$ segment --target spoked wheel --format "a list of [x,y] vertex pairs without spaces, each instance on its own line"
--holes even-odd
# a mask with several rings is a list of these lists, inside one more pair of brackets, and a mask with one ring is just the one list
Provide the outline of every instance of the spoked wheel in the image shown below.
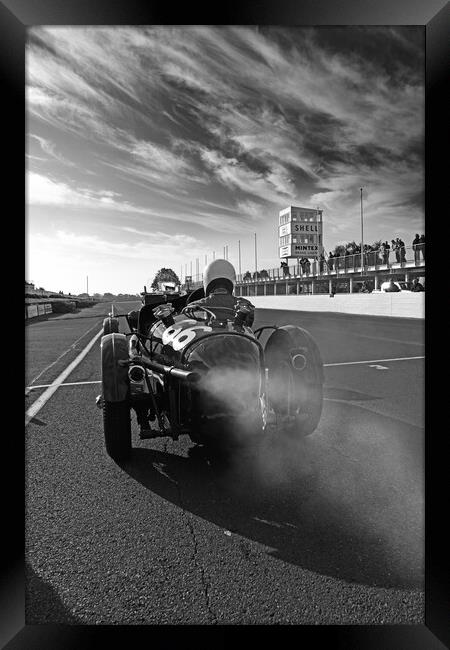
[[303,437],[310,435],[316,430],[322,413],[323,395],[323,366],[318,348],[314,340],[306,330],[292,326],[285,326],[275,331],[268,340],[265,351],[266,365],[268,369],[268,405],[274,416],[277,429]]

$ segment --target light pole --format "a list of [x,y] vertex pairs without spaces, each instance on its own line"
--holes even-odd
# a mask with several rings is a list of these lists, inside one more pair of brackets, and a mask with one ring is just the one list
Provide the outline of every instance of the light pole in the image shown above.
[[363,275],[364,271],[364,247],[363,226],[363,189],[361,186],[360,191],[360,202],[361,224],[361,275]]
[[257,273],[257,235],[255,231],[254,235],[255,249],[255,273]]
[[239,275],[241,275],[241,256],[240,239],[238,242],[238,257],[239,271]]

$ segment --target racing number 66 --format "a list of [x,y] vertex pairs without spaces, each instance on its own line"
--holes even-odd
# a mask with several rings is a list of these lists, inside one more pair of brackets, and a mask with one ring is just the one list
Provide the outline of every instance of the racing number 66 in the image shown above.
[[171,343],[174,350],[179,351],[194,339],[196,335],[196,330],[201,330],[207,332],[213,331],[211,327],[204,325],[195,325],[188,328],[170,328],[164,331],[162,337],[162,343],[165,345]]

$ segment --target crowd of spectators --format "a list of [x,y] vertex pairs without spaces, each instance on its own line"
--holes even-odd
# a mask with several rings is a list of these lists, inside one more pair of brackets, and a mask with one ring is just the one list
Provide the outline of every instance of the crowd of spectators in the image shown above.
[[[395,263],[406,263],[406,244],[399,236],[395,239],[375,242],[374,244],[363,244],[363,264],[367,266],[388,265],[392,262],[391,251],[395,256]],[[328,256],[322,252],[318,260],[319,273],[323,273],[325,269],[330,271],[357,267],[361,266],[361,245],[355,242],[351,242],[346,245],[337,246],[334,251],[329,251]],[[414,261],[419,265],[421,258],[425,261],[425,236],[416,233],[411,245],[414,252]],[[311,263],[308,258],[304,257],[297,260],[303,275],[308,275],[311,271]],[[243,275],[244,280],[256,279],[269,277],[268,271],[264,270],[252,274],[248,271]],[[283,277],[290,277],[290,272],[287,260],[282,260],[280,264]],[[424,290],[418,287],[417,291]]]
[[[388,265],[390,261],[390,256],[391,250],[395,255],[395,260],[398,264],[406,262],[406,246],[404,241],[399,237],[390,241],[378,241],[372,245],[364,244],[363,249],[363,261],[364,265],[372,266],[384,264]],[[361,245],[352,242],[344,246],[336,247],[335,251],[330,251],[326,261],[323,255],[319,258],[320,271],[326,262],[329,270],[333,270],[348,267],[360,266],[361,262]],[[416,234],[412,244],[415,262],[420,264],[420,254],[425,261],[425,236]]]

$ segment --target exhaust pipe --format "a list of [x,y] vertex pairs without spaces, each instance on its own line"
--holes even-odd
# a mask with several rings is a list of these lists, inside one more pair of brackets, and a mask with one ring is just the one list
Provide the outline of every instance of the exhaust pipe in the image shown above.
[[306,367],[307,363],[306,357],[302,354],[296,354],[291,358],[291,362],[294,369],[297,370],[301,371],[302,370]]
[[129,367],[128,374],[131,383],[142,383],[145,379],[145,375],[146,375],[145,371],[143,367],[138,365],[133,365]]

